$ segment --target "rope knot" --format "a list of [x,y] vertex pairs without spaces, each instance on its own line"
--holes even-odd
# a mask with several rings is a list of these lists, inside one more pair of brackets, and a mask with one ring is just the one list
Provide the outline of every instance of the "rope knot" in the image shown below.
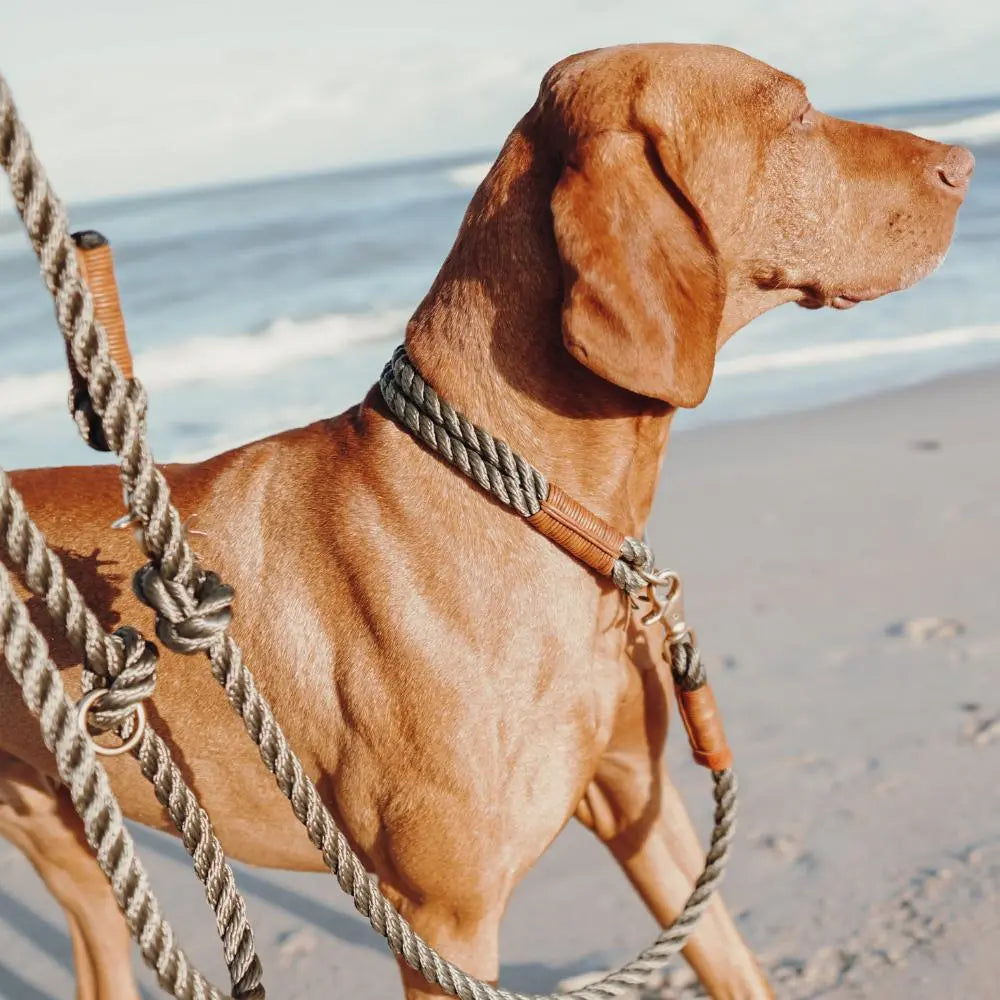
[[613,582],[630,597],[634,597],[647,589],[648,582],[642,571],[650,572],[653,568],[654,560],[652,551],[646,543],[633,537],[626,537],[622,545],[620,555],[614,565],[612,572]]
[[[104,732],[118,728],[130,718],[136,706],[152,695],[155,688],[159,652],[155,644],[145,639],[139,631],[130,626],[121,626],[113,634],[123,648],[123,657],[121,667],[105,686],[104,693],[95,703],[93,711],[87,716],[91,728]],[[100,686],[100,678],[88,671],[84,675],[86,692]]]
[[188,654],[209,649],[216,638],[226,631],[231,622],[234,591],[213,572],[207,572],[193,589],[173,580],[164,579],[155,563],[151,562],[140,568],[133,577],[133,589],[139,599],[157,613],[156,633],[163,645],[175,652]]

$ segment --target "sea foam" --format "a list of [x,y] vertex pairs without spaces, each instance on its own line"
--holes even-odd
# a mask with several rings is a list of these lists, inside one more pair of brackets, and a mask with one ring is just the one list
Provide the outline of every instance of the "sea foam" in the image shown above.
[[[387,357],[393,338],[401,338],[408,314],[398,310],[357,315],[333,314],[306,321],[278,320],[260,333],[225,336],[200,336],[138,353],[135,368],[151,392],[206,382],[242,382],[314,360],[335,357],[358,343],[385,340]],[[878,357],[905,355],[1000,341],[1000,324],[957,327],[893,338],[862,339],[805,345],[794,349],[722,357],[716,365],[715,376],[724,378],[778,371],[841,365]],[[0,378],[0,419],[21,416],[65,404],[69,381],[65,369]]]
[[860,339],[809,345],[798,348],[774,352],[749,354],[733,358],[723,358],[715,365],[715,376],[738,376],[773,371],[799,369],[849,363],[872,358],[894,355],[907,355],[986,342],[1000,342],[1000,325],[983,325],[950,328],[895,338]]
[[[260,333],[223,336],[198,336],[139,352],[135,359],[135,369],[150,392],[201,382],[238,382],[248,380],[309,361],[338,355],[359,342],[387,339],[387,352],[391,337],[401,338],[408,314],[400,309],[366,314],[332,314],[305,321],[277,320]],[[65,404],[69,382],[66,369],[0,378],[0,418],[14,417]]]

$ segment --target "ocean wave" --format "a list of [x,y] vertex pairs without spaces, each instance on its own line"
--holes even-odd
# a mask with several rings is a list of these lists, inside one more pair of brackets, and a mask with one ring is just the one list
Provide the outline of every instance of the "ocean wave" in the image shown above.
[[[306,321],[277,320],[260,333],[225,336],[200,336],[141,352],[136,356],[135,365],[147,389],[152,392],[200,382],[239,382],[307,361],[335,356],[356,343],[401,336],[408,314],[401,309],[362,315],[333,314]],[[66,369],[33,374],[17,375],[0,378],[0,418],[20,416],[65,403],[69,381]]]
[[934,124],[908,126],[907,130],[929,139],[952,143],[964,142],[974,144],[982,144],[1000,140],[1000,109],[952,121]]
[[[279,319],[261,333],[227,336],[204,336],[145,351],[136,356],[136,368],[148,390],[153,392],[205,382],[241,382],[308,361],[339,355],[358,343],[401,336],[407,316],[402,310],[360,315],[331,315],[304,322]],[[717,361],[715,372],[721,378],[844,364],[882,357],[911,354],[1000,341],[1000,324],[951,328],[902,337],[815,344],[782,351],[747,354]],[[0,418],[22,416],[65,404],[69,380],[65,368],[53,371],[0,378]]]
[[477,188],[493,165],[493,161],[482,161],[452,168],[447,171],[448,178],[458,187],[469,190]]
[[725,377],[839,364],[880,357],[910,354],[987,342],[1000,342],[1000,325],[986,325],[950,328],[926,333],[894,338],[870,339],[811,345],[800,348],[768,353],[750,354],[735,358],[723,358],[716,364],[715,375]]

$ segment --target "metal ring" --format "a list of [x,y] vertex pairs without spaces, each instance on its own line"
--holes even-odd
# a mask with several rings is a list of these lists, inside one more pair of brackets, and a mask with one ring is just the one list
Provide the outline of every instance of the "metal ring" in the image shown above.
[[88,715],[95,702],[107,692],[105,688],[97,688],[85,695],[77,704],[77,721],[79,730],[89,741],[96,754],[104,756],[116,756],[124,754],[135,748],[143,737],[147,719],[146,711],[143,702],[136,703],[133,710],[135,714],[134,729],[132,734],[118,746],[110,747],[103,746],[95,740],[88,727]]
[[665,570],[659,571],[655,570],[637,569],[638,574],[648,586],[659,588],[669,588],[664,600],[668,600],[675,596],[681,584],[679,573],[673,570]]

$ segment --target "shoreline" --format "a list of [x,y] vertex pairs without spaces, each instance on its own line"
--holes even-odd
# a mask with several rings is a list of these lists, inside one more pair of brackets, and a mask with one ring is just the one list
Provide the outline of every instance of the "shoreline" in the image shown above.
[[[730,415],[726,411],[715,416],[712,392],[716,387],[715,380],[705,401],[696,409],[679,411],[671,436],[756,421],[778,420],[855,404],[900,393],[914,392],[944,382],[1000,372],[1000,360],[991,359],[984,363],[971,363],[934,374],[914,373],[903,381],[868,388],[850,389],[844,386],[833,392],[832,397],[805,407],[792,403],[769,410],[761,410],[760,394],[751,394],[749,401],[751,411],[744,416]],[[917,338],[935,338],[952,331],[944,330],[912,335]],[[835,350],[853,345],[857,341],[846,341],[825,345]],[[1000,341],[1000,325],[986,324],[981,329],[996,329]],[[748,355],[736,361],[756,361],[759,356]],[[724,382],[730,375],[715,376]],[[728,410],[732,403],[720,403]]]

